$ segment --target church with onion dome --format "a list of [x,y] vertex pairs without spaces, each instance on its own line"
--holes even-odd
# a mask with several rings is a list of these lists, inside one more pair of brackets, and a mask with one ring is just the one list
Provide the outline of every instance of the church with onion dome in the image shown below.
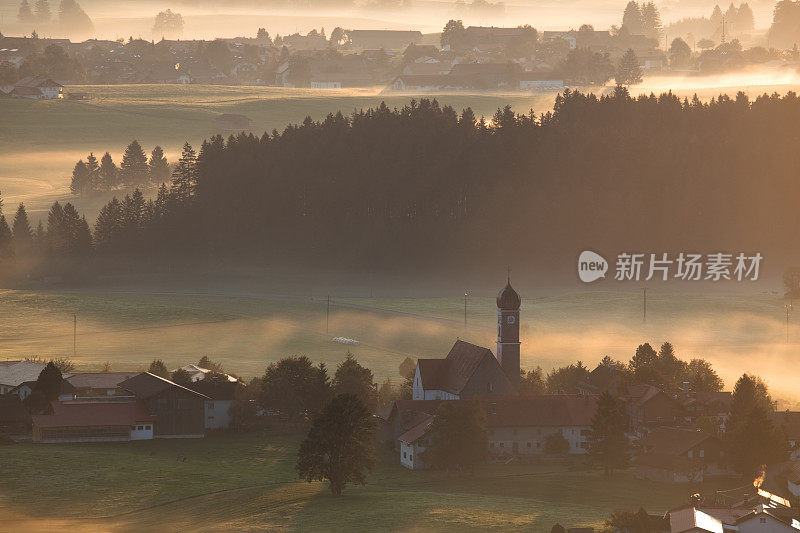
[[509,279],[506,285],[499,293],[496,300],[498,312],[496,355],[490,350],[458,339],[444,359],[418,359],[413,382],[413,400],[454,400],[476,397],[516,395],[520,376],[520,353],[519,324],[521,297],[512,287]]

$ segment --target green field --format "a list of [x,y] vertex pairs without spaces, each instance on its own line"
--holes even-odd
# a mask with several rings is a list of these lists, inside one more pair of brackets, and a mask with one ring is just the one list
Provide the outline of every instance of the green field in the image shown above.
[[[363,487],[348,487],[343,498],[334,500],[323,483],[306,484],[297,480],[293,468],[300,435],[272,432],[212,435],[203,440],[163,440],[91,445],[47,445],[21,444],[0,446],[0,462],[5,478],[0,491],[0,513],[12,517],[3,523],[13,529],[80,528],[84,530],[232,530],[412,531],[417,530],[471,531],[521,529],[547,532],[556,521],[568,526],[600,525],[613,509],[645,507],[655,513],[683,504],[694,490],[710,496],[717,488],[730,488],[735,482],[707,482],[696,486],[660,484],[636,479],[629,471],[607,477],[596,471],[587,471],[578,457],[570,464],[491,465],[478,469],[474,475],[457,475],[440,472],[411,472],[400,466],[395,454],[381,450],[379,463]],[[185,455],[189,462],[177,462],[178,454]]]
[[[98,369],[108,360],[114,370],[142,370],[155,358],[162,358],[171,369],[193,362],[205,355],[221,362],[227,370],[247,378],[261,374],[269,363],[291,354],[306,354],[314,361],[325,361],[332,370],[350,349],[379,379],[400,380],[396,367],[404,357],[443,357],[457,338],[494,348],[496,311],[492,288],[469,287],[468,326],[464,328],[463,289],[399,283],[339,283],[326,285],[322,278],[263,275],[265,279],[240,282],[201,281],[72,290],[0,290],[0,358],[11,359],[33,355],[52,357],[73,354],[73,316],[78,315],[76,362],[82,370]],[[661,343],[670,340],[681,358],[704,357],[711,361],[730,388],[744,370],[764,377],[777,397],[793,408],[799,397],[792,377],[784,371],[799,351],[800,332],[790,316],[790,340],[787,344],[783,298],[770,292],[694,293],[648,291],[648,323],[642,324],[640,291],[594,292],[539,287],[519,273],[522,298],[522,366],[548,368],[582,359],[590,368],[606,354],[627,362],[641,342]],[[359,340],[359,346],[349,346],[332,341],[335,336]],[[328,316],[326,297],[332,295],[332,305]]]

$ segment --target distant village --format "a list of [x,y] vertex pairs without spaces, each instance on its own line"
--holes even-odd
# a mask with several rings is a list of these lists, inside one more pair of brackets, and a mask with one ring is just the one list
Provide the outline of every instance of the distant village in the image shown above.
[[92,39],[78,43],[63,39],[29,36],[0,38],[0,94],[26,98],[88,98],[92,95],[77,89],[67,94],[62,85],[99,84],[191,84],[250,85],[313,89],[372,88],[399,92],[559,90],[566,86],[602,86],[611,80],[624,85],[638,83],[646,74],[671,74],[716,73],[758,64],[773,68],[797,65],[798,54],[787,39],[769,38],[770,47],[760,46],[764,36],[753,31],[753,12],[746,3],[730,6],[724,14],[718,6],[710,16],[679,20],[664,28],[655,4],[630,2],[619,25],[603,31],[586,24],[574,29],[540,32],[528,25],[516,27],[464,26],[460,21],[450,20],[441,33],[424,34],[418,31],[370,30],[334,28],[328,36],[324,28],[303,34],[272,36],[262,27],[252,37],[220,38],[212,41],[171,39],[149,40],[132,37],[113,41]]
[[[629,366],[607,357],[590,372],[578,363],[548,373],[546,391],[541,370],[524,372],[520,367],[520,296],[509,282],[497,296],[498,338],[495,350],[457,340],[445,358],[407,359],[400,368],[409,372],[402,387],[372,383],[372,374],[349,355],[338,367],[331,386],[362,395],[365,404],[374,407],[375,443],[393,451],[396,462],[410,470],[441,468],[435,455],[427,453],[442,438],[440,421],[447,416],[443,408],[478,409],[489,462],[509,464],[545,461],[557,466],[568,457],[585,457],[611,468],[633,468],[636,477],[667,485],[692,484],[715,478],[740,478],[742,451],[731,452],[732,438],[759,427],[759,437],[746,436],[759,458],[775,458],[740,489],[688,496],[685,503],[663,514],[649,514],[642,509],[616,519],[648,524],[645,530],[617,527],[616,531],[700,532],[755,531],[779,532],[800,530],[797,507],[800,489],[800,412],[777,411],[775,404],[758,405],[769,398],[764,383],[745,374],[732,392],[721,390],[723,384],[706,362],[695,358],[687,365],[676,358],[668,342],[657,353],[648,345],[641,345]],[[68,360],[44,361],[37,359],[0,361],[0,435],[17,442],[54,443],[86,443],[203,437],[217,431],[239,431],[308,418],[318,387],[328,391],[324,365],[313,367],[307,358],[289,358],[270,365],[264,377],[246,384],[206,357],[196,363],[168,371],[162,361],[153,361],[148,371],[79,372]],[[616,416],[621,441],[599,453],[601,431],[611,439]],[[303,372],[316,384],[295,399],[292,387],[300,387]],[[683,374],[690,377],[676,388],[653,386],[653,380],[680,379]],[[291,385],[280,376],[285,370],[290,376]],[[359,392],[357,382],[370,380]],[[269,393],[269,383],[280,385]],[[463,442],[449,442],[457,449]]]

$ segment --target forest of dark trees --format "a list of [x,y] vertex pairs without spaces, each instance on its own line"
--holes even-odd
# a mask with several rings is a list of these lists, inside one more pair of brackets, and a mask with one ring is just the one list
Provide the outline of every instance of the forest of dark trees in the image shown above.
[[[765,95],[751,101],[743,94],[706,101],[682,100],[671,93],[633,98],[621,87],[604,97],[567,90],[559,96],[551,113],[516,115],[510,108],[500,109],[491,120],[477,119],[469,109],[460,112],[424,99],[395,110],[385,106],[296,125],[258,137],[250,134],[206,140],[196,156],[188,145],[173,175],[173,184],[161,187],[157,198],[148,202],[138,193],[107,205],[94,225],[91,242],[72,246],[39,246],[47,270],[65,267],[58,250],[68,250],[86,273],[88,262],[105,272],[117,265],[162,267],[187,262],[280,264],[372,270],[471,268],[512,263],[530,272],[556,273],[573,280],[576,255],[587,247],[609,255],[621,252],[761,252],[777,272],[797,258],[800,190],[800,98],[795,94]],[[49,223],[40,231],[43,244],[59,229]],[[79,217],[68,208],[67,213],[85,240]]]

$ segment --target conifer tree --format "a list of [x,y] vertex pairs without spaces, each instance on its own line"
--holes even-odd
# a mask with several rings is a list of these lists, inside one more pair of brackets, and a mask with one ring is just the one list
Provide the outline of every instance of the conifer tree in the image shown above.
[[632,0],[627,4],[623,14],[622,29],[630,35],[639,35],[643,34],[644,28],[644,23],[642,11],[638,3]]
[[12,232],[3,213],[2,208],[3,204],[2,200],[2,196],[0,193],[0,261],[1,261],[13,258],[14,252]]
[[596,411],[592,421],[592,427],[589,439],[589,455],[592,462],[602,467],[607,475],[612,474],[614,470],[626,467],[628,460],[628,442],[625,433],[627,422],[626,410],[624,402],[605,391],[598,399]]
[[109,152],[107,152],[102,156],[98,173],[99,181],[98,187],[102,190],[112,190],[119,186],[119,180],[118,175],[119,171]]
[[72,179],[70,185],[71,192],[75,195],[84,195],[87,189],[88,179],[88,170],[83,160],[81,160],[76,163],[72,173]]
[[172,175],[172,196],[180,203],[186,203],[191,199],[194,194],[196,185],[196,167],[197,159],[196,152],[187,141],[183,148],[182,153],[175,169]]
[[660,14],[654,2],[650,1],[643,5],[641,10],[643,27],[644,33],[647,37],[658,40],[660,39],[663,29]]
[[115,242],[122,230],[123,224],[123,217],[122,206],[116,197],[115,197],[103,207],[100,212],[95,223],[94,238],[95,243],[98,249],[109,249]]
[[167,181],[170,175],[169,165],[161,147],[157,145],[153,150],[148,164],[149,174],[149,183],[154,186],[159,185]]
[[29,251],[33,242],[34,235],[23,203],[20,203],[14,218],[12,226],[12,231],[15,249],[21,253]]
[[642,70],[639,65],[639,61],[633,49],[628,49],[622,57],[615,73],[615,80],[618,85],[631,85],[641,83],[642,79]]
[[52,12],[48,0],[37,0],[35,4],[35,18],[38,22],[47,23],[51,22],[52,16]]
[[134,188],[145,184],[147,180],[148,174],[147,158],[141,146],[136,139],[127,146],[120,167],[120,177],[123,186],[127,188]]
[[93,153],[90,153],[87,158],[86,164],[87,180],[87,190],[91,193],[98,191],[100,182],[99,175],[99,171],[100,167],[96,158]]
[[33,12],[27,0],[22,0],[20,4],[17,18],[19,22],[27,23],[35,21],[35,17]]

